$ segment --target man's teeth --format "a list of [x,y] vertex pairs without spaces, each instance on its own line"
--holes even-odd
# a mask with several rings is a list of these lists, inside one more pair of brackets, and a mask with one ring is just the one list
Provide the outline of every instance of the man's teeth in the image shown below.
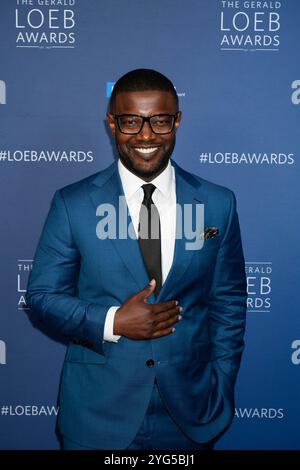
[[146,154],[152,153],[153,152],[157,150],[157,147],[150,147],[146,148],[136,148],[136,151]]

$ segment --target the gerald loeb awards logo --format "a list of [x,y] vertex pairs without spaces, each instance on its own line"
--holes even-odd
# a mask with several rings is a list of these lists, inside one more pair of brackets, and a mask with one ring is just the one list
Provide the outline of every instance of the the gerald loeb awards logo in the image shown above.
[[75,0],[16,0],[15,17],[16,39],[16,47],[22,48],[56,49],[54,48],[74,48],[76,39]]
[[32,270],[33,260],[20,259],[17,263],[17,306],[18,310],[28,310],[25,299],[26,288],[31,270]]
[[270,51],[275,52],[279,50],[280,42],[280,17],[281,1],[276,1],[234,0],[236,1],[220,0],[220,49],[223,51]]
[[270,313],[271,309],[272,283],[272,273],[273,271],[272,262],[263,261],[259,262],[246,262],[247,288],[248,294],[247,303],[248,313]]
[[4,81],[2,80],[0,80],[0,104],[4,105],[5,103],[6,105],[6,85]]

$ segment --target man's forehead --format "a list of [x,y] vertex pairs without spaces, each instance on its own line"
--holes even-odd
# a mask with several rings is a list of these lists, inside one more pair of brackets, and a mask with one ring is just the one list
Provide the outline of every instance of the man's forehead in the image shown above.
[[173,96],[169,91],[157,90],[147,90],[143,91],[135,91],[121,92],[116,95],[115,106],[117,109],[122,108],[139,108],[147,110],[149,108],[172,108],[171,111],[174,112],[176,105],[175,100]]

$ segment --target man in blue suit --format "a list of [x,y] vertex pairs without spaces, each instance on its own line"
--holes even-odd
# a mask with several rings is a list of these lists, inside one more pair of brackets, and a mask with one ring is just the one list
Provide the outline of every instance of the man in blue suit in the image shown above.
[[[176,91],[170,80],[158,72],[146,68],[129,72],[119,79],[114,88],[107,117],[109,126],[115,139],[119,160],[103,171],[56,191],[38,246],[27,292],[27,301],[31,308],[31,316],[49,329],[65,336],[69,343],[63,368],[60,392],[60,410],[58,422],[64,449],[207,449],[230,426],[234,413],[234,387],[244,345],[246,290],[244,263],[235,199],[231,191],[185,171],[170,159],[175,143],[175,135],[181,119]],[[191,221],[196,227],[192,243],[188,227]],[[199,223],[199,214],[204,214],[204,223]]]

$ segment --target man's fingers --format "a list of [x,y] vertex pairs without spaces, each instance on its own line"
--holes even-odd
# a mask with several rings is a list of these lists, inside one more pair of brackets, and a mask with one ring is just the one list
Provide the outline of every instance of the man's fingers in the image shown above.
[[156,324],[172,319],[177,322],[177,318],[181,311],[181,307],[175,307],[165,312],[159,313],[161,314],[156,315],[155,320]]
[[167,311],[175,307],[178,303],[177,301],[174,300],[163,302],[153,305],[153,310],[155,314],[156,314]]
[[169,327],[170,327],[182,319],[182,317],[178,315],[175,315],[168,319],[162,321],[157,324],[155,329],[158,331],[163,330]]
[[165,336],[171,334],[175,332],[175,328],[174,327],[170,327],[158,331],[153,334],[153,338],[157,338],[163,336]]

